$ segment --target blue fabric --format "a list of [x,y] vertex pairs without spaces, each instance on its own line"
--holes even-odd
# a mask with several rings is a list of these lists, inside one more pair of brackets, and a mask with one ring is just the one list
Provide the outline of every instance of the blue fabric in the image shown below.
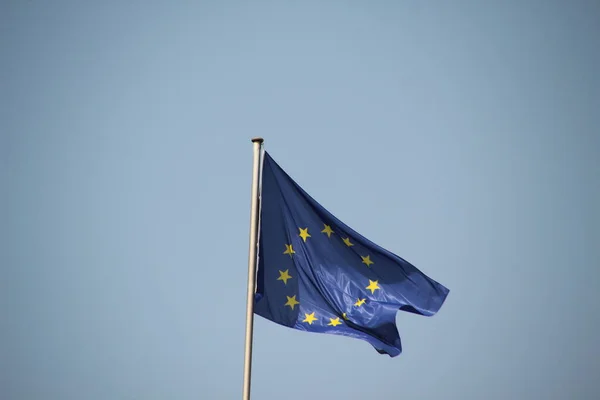
[[399,355],[402,349],[395,319],[397,311],[402,310],[430,317],[440,309],[449,292],[447,288],[428,277],[407,261],[373,243],[340,221],[313,199],[265,152],[263,157],[257,286],[255,301],[255,313],[276,323],[299,330],[348,336],[367,341],[380,353],[393,357]]

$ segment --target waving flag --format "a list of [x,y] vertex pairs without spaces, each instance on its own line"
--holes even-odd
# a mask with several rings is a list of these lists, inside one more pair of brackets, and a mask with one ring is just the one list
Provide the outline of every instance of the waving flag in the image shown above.
[[260,204],[260,221],[257,276],[254,312],[271,321],[298,330],[347,336],[367,341],[380,353],[394,357],[401,353],[402,347],[395,321],[397,311],[401,310],[430,317],[440,309],[449,292],[447,288],[425,275],[409,262],[370,241],[340,221],[312,198],[265,152],[263,159]]

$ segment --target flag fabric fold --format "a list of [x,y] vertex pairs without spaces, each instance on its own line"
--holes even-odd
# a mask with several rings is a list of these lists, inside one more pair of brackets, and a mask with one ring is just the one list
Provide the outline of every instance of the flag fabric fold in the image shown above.
[[380,353],[393,357],[401,354],[402,346],[395,319],[397,311],[401,310],[425,316],[435,315],[443,304],[449,292],[446,287],[425,275],[409,262],[372,242],[339,220],[304,191],[268,154],[264,152],[262,174],[260,206],[259,254],[254,312],[270,321],[292,328],[312,332],[342,335],[367,341]]

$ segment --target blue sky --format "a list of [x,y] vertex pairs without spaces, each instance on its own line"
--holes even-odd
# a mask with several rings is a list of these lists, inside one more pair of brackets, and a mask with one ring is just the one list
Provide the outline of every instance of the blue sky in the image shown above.
[[452,290],[440,313],[430,319],[402,312],[396,316],[404,351],[397,359],[379,355],[367,343],[348,338],[296,331],[256,318],[252,392],[255,399],[535,399],[591,399],[600,396],[599,308],[600,212],[600,5],[594,1],[318,2],[115,2],[11,0],[0,3],[0,154],[2,162],[1,285],[0,397],[4,399],[230,399],[241,398],[252,153],[250,137],[263,135],[267,152],[317,201],[363,235],[406,259]]

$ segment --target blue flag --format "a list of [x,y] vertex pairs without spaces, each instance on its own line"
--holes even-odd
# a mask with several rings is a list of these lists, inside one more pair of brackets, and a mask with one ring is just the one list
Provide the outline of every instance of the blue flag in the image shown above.
[[403,351],[395,320],[397,311],[401,310],[430,317],[440,309],[449,292],[447,288],[428,277],[407,261],[373,243],[340,221],[313,199],[265,152],[263,162],[260,207],[259,257],[255,301],[255,313],[278,324],[304,331],[342,335],[367,341],[380,353],[395,357]]

